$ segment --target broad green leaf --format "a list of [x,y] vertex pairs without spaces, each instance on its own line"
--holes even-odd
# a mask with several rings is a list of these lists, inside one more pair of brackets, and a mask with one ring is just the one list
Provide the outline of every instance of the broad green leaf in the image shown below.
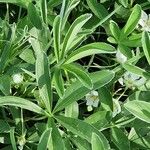
[[13,149],[13,150],[17,150],[16,142],[15,137],[14,133],[15,135],[15,131],[13,130],[15,130],[13,126],[10,130],[10,138]]
[[42,18],[44,23],[47,24],[47,0],[41,0],[41,10]]
[[109,145],[107,140],[103,134],[95,128],[87,123],[86,123],[83,121],[78,119],[68,118],[70,117],[59,116],[55,116],[55,117],[59,123],[61,123],[63,126],[76,135],[77,135],[82,138],[88,140],[86,141],[91,142],[92,137],[92,133],[93,133],[97,134],[100,139],[102,140],[103,144],[106,149],[109,149]]
[[130,145],[129,141],[127,137],[122,130],[116,127],[114,127],[111,129],[112,135],[112,139],[113,143],[117,146],[119,150],[130,150]]
[[45,115],[45,111],[37,105],[30,101],[25,99],[13,96],[3,96],[5,97],[0,97],[0,106],[8,106],[6,105],[11,106],[13,106],[20,107],[24,109],[26,109],[33,112],[40,114]]
[[61,33],[60,35],[61,30],[60,32],[61,27],[60,20],[60,16],[56,16],[56,17],[53,24],[53,30],[54,44],[54,48],[55,56],[58,62],[59,58],[60,46],[60,37]]
[[[64,92],[64,96],[61,100],[60,98],[53,111],[53,112],[57,112],[57,111],[61,110],[73,102],[78,100],[82,98],[88,93],[91,91],[91,90],[83,86],[80,82],[81,81],[76,81],[67,88],[65,94]],[[114,72],[106,70],[102,70],[104,71],[99,71],[91,74],[90,77],[92,80],[93,86],[93,90],[95,90],[101,87],[102,87],[110,82],[114,77]]]
[[92,133],[92,137],[91,142],[92,146],[92,150],[105,150],[108,148],[106,147],[105,147],[103,142],[99,136],[95,133]]
[[51,128],[52,128],[51,136],[52,140],[52,144],[53,150],[65,150],[65,146],[63,140],[63,138],[61,136],[57,126],[54,122],[54,119],[53,118],[49,118],[48,123],[48,127]]
[[150,103],[148,102],[138,100],[134,100],[132,101],[128,101],[128,102],[124,104],[124,107],[132,114],[136,117],[139,118],[139,119],[144,121],[150,123]]
[[116,40],[119,40],[121,32],[119,28],[119,27],[116,22],[112,21],[110,21],[110,25],[109,26],[112,34]]
[[113,111],[113,106],[112,95],[108,89],[106,88],[108,87],[101,87],[103,88],[99,88],[98,92],[99,94],[99,98],[101,102],[101,106],[106,110],[109,111]]
[[96,42],[94,43],[88,44],[76,50],[69,55],[65,61],[65,64],[67,64],[82,58],[90,55],[104,53],[116,53],[116,51],[114,47],[109,44],[102,42]]
[[76,36],[79,32],[84,24],[91,18],[91,14],[86,14],[82,15],[75,20],[69,29],[64,39],[62,46],[62,50],[61,57],[63,58],[64,56],[68,51],[71,44],[74,40]]
[[61,67],[64,67],[62,68],[70,72],[76,76],[81,82],[84,86],[90,89],[92,89],[93,85],[90,77],[89,74],[84,71],[74,64],[65,64]]
[[77,102],[74,102],[72,103],[66,107],[65,108],[65,116],[67,117],[78,118],[79,112],[79,107]]
[[127,21],[127,22],[123,29],[123,33],[127,36],[135,29],[138,23],[141,16],[141,6],[137,4],[134,6],[134,7],[132,12],[128,20]]
[[42,28],[42,22],[40,17],[37,11],[35,6],[33,5],[35,4],[29,3],[28,8],[28,15],[30,20],[34,27],[35,26],[37,29],[41,30]]
[[51,99],[52,99],[51,96],[52,96],[51,93],[51,78],[49,68],[48,59],[46,55],[42,49],[40,44],[37,40],[33,39],[31,39],[31,43],[36,55],[36,67],[35,65],[36,73],[36,78],[38,85],[40,95],[45,105],[45,106],[50,113],[51,109],[51,102],[52,104]]
[[145,56],[150,66],[150,36],[148,32],[143,32],[142,37],[142,45]]
[[128,63],[124,63],[123,65],[123,69],[124,68],[128,71],[136,74],[141,76],[145,76],[142,74],[146,72],[146,71],[138,67]]
[[61,70],[57,68],[56,68],[53,75],[53,82],[57,92],[60,98],[61,97],[62,98],[64,94],[64,82],[62,76]]
[[37,150],[47,150],[48,143],[51,137],[51,135],[52,129],[50,128],[51,129],[46,129],[43,134],[42,134],[38,145]]

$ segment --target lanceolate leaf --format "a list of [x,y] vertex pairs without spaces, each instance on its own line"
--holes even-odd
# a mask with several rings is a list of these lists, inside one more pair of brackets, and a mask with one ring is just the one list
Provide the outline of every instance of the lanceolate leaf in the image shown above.
[[95,128],[87,123],[81,120],[77,119],[69,118],[70,117],[59,116],[55,116],[55,117],[57,120],[59,122],[66,128],[70,131],[76,135],[80,136],[81,138],[85,139],[89,142],[91,142],[92,137],[92,133],[94,133],[98,135],[98,136],[101,140],[103,144],[105,149],[107,150],[109,149],[109,145],[107,140],[103,134]]
[[62,55],[60,56],[64,57],[65,53],[68,51],[71,44],[80,30],[81,30],[82,26],[91,18],[91,14],[85,14],[83,15],[82,15],[75,20],[69,29],[65,37],[62,48]]
[[[78,100],[84,97],[85,95],[86,94],[90,92],[91,90],[87,88],[81,83],[79,82],[81,81],[77,81],[75,82],[67,88],[63,98],[59,100],[54,109],[54,112],[56,112],[63,109],[64,108],[73,102]],[[105,85],[111,81],[114,77],[114,72],[106,70],[102,70],[104,71],[99,71],[91,74],[90,77],[92,80],[93,86],[93,90],[97,89]]]
[[96,133],[92,133],[92,138],[91,142],[92,146],[92,150],[105,150],[108,148],[104,146],[106,145],[104,145],[102,140],[101,139]]
[[40,43],[36,40],[35,39],[31,39],[31,43],[36,55],[36,78],[38,85],[40,95],[45,105],[45,106],[50,113],[51,109],[51,98],[52,100],[51,95],[52,97],[51,92],[51,80],[49,68],[47,56],[46,55],[41,48],[41,47]]
[[35,6],[33,5],[35,4],[30,3],[28,6],[28,15],[31,22],[37,29],[42,29],[42,22],[40,17],[37,11]]
[[148,32],[143,32],[142,37],[142,45],[145,56],[150,66],[150,36]]
[[130,144],[128,139],[122,130],[116,127],[115,127],[111,129],[112,133],[112,140],[114,143],[119,149],[120,150],[130,150]]
[[13,96],[3,96],[5,97],[0,97],[0,106],[8,106],[6,105],[11,106],[13,106],[20,107],[24,109],[26,109],[30,111],[32,111],[39,114],[43,114],[44,116],[45,112],[45,111],[37,105],[30,101],[25,99]]
[[41,10],[42,18],[44,23],[47,24],[47,0],[41,0]]
[[150,103],[148,102],[138,100],[135,100],[127,102],[124,106],[128,111],[138,118],[146,122],[150,123]]
[[103,42],[96,42],[94,43],[88,44],[76,50],[70,54],[67,58],[65,62],[65,64],[67,64],[82,58],[93,54],[108,53],[116,53],[116,49],[112,46]]
[[73,64],[66,64],[62,66],[64,69],[74,74],[81,82],[84,86],[90,89],[94,86],[93,85],[91,80],[88,74],[89,73],[87,73],[81,69],[77,66]]
[[48,143],[51,137],[51,133],[52,129],[50,128],[51,129],[46,129],[42,135],[39,142],[37,149],[38,150],[47,150]]
[[141,6],[137,4],[138,5],[135,5],[131,14],[126,24],[123,29],[123,33],[127,36],[134,30],[137,25],[138,22],[141,16]]

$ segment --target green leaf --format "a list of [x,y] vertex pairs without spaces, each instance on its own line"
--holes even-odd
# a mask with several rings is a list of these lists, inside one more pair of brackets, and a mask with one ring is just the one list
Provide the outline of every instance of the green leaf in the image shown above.
[[9,95],[10,95],[11,91],[10,78],[10,77],[6,75],[2,75],[1,77],[0,75],[0,90],[4,93],[2,94]]
[[41,0],[41,10],[42,18],[44,23],[47,24],[47,0]]
[[111,20],[110,23],[110,25],[109,26],[112,34],[116,40],[119,40],[121,32],[117,23]]
[[51,109],[51,98],[52,100],[51,95],[52,97],[51,92],[51,78],[49,68],[48,59],[46,55],[42,49],[40,43],[35,39],[31,39],[31,43],[36,55],[36,78],[38,85],[40,95],[45,105],[45,106],[50,113]]
[[42,134],[38,145],[37,150],[47,150],[48,143],[51,137],[51,135],[52,129],[50,128],[51,129],[46,129],[43,134]]
[[35,26],[37,29],[41,30],[42,28],[42,22],[40,17],[37,11],[35,6],[33,5],[35,4],[29,3],[28,8],[28,15],[30,20],[34,27]]
[[86,0],[89,7],[96,16],[100,19],[102,19],[108,15],[108,11],[107,10],[102,4],[98,3],[97,4],[97,0]]
[[64,94],[64,82],[62,77],[61,70],[57,68],[56,68],[53,75],[53,79],[54,85],[59,96],[60,97],[62,98]]
[[103,134],[95,128],[87,123],[84,122],[84,121],[76,119],[66,117],[62,116],[55,116],[55,117],[57,120],[59,122],[66,128],[70,131],[76,135],[77,135],[82,138],[88,140],[86,141],[91,142],[92,137],[92,133],[93,133],[97,134],[100,139],[102,140],[103,144],[106,149],[109,149],[109,145],[107,140]]
[[92,89],[93,85],[90,77],[88,74],[89,73],[87,73],[74,64],[65,64],[61,67],[64,67],[62,68],[70,72],[76,76],[81,82],[84,86],[90,89]]
[[132,12],[128,20],[127,21],[127,22],[123,29],[123,33],[127,36],[135,29],[138,23],[141,16],[141,6],[137,4],[134,6],[134,7]]
[[145,56],[150,66],[150,37],[148,32],[143,32],[142,37],[142,45]]
[[60,16],[56,16],[56,17],[53,24],[53,30],[54,44],[54,48],[55,56],[58,62],[59,58],[60,46],[60,34],[61,30],[60,32],[61,27],[60,20]]
[[109,44],[107,44],[103,42],[96,42],[94,43],[88,44],[76,50],[69,55],[65,61],[65,64],[67,64],[82,58],[90,55],[104,53],[116,53],[116,49],[112,46]]
[[119,0],[119,1],[126,9],[128,6],[128,0]]
[[13,150],[17,150],[15,136],[14,135],[15,131],[13,130],[15,130],[13,126],[10,130],[10,138],[13,149]]
[[132,100],[134,101],[130,101],[126,103],[125,103],[124,107],[132,114],[136,117],[139,118],[139,119],[144,121],[150,123],[150,103],[148,102],[136,100]]
[[8,123],[4,120],[0,119],[0,133],[8,133],[10,131],[10,127]]
[[20,108],[26,109],[33,112],[40,114],[45,115],[45,111],[37,105],[32,102],[31,102],[28,100],[21,98],[13,96],[3,96],[5,97],[0,97],[0,106],[7,106],[5,105],[11,106],[22,107]]
[[109,111],[113,111],[113,106],[112,95],[108,89],[107,87],[101,87],[103,88],[99,88],[98,92],[99,94],[99,98],[101,102],[101,106],[106,110]]
[[[73,102],[78,100],[82,98],[88,93],[91,91],[91,90],[83,86],[80,82],[81,81],[76,81],[67,88],[65,94],[64,92],[64,96],[61,100],[60,98],[59,100],[55,107],[53,111],[54,113],[60,110],[61,110]],[[106,70],[102,70],[104,71],[99,71],[91,74],[90,77],[92,80],[93,86],[93,90],[95,90],[101,87],[102,87],[110,82],[114,77],[114,72]]]
[[92,150],[105,150],[109,148],[107,146],[106,148],[103,142],[99,136],[97,134],[93,133],[92,134],[92,138],[91,142],[92,146]]
[[116,127],[115,127],[111,129],[112,135],[112,140],[115,145],[120,149],[118,150],[130,150],[130,144],[128,139],[122,130]]
[[65,116],[67,117],[78,118],[79,112],[79,107],[77,102],[74,102],[72,103],[66,107],[65,108]]
[[61,136],[57,126],[54,122],[54,119],[53,118],[49,118],[48,122],[48,126],[51,128],[52,128],[51,136],[52,140],[52,142],[53,150],[65,150],[65,146],[63,140],[63,138]]
[[68,51],[72,42],[73,42],[76,36],[79,32],[80,31],[81,31],[82,26],[91,18],[91,14],[86,14],[82,15],[75,20],[69,29],[64,39],[62,46],[62,52],[61,57],[63,58],[64,56]]

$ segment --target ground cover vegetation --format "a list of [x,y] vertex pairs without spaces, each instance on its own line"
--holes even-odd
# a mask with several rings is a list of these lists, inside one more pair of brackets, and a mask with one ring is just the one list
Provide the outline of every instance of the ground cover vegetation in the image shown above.
[[146,150],[150,149],[150,47],[150,0],[0,0],[0,150],[77,150]]

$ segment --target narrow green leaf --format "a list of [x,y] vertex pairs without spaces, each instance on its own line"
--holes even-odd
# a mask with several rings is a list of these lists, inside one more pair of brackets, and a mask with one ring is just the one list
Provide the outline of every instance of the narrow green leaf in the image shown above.
[[60,16],[56,16],[56,17],[53,24],[53,29],[54,43],[54,48],[55,56],[58,62],[59,58],[60,46],[60,31],[61,27],[60,22]]
[[16,130],[12,127],[10,130],[10,138],[13,149],[13,150],[17,150],[15,137],[14,134],[15,131],[13,130]]
[[79,32],[80,31],[81,31],[82,26],[91,18],[91,14],[86,14],[82,15],[75,20],[69,29],[67,33],[63,42],[62,49],[62,53],[61,57],[63,58],[64,56],[67,52],[68,51],[71,44],[74,40],[76,36]]
[[86,141],[91,142],[92,137],[92,133],[94,133],[98,135],[98,136],[102,141],[105,148],[108,149],[110,148],[107,140],[103,134],[95,128],[87,123],[86,123],[83,121],[78,119],[68,118],[70,117],[59,116],[55,116],[55,117],[57,120],[59,122],[66,128],[76,135],[77,135],[82,138],[88,140]]
[[29,3],[28,8],[28,15],[30,20],[34,27],[35,26],[37,29],[41,30],[42,28],[42,22],[40,17],[37,11],[35,6],[33,5],[35,4]]
[[57,68],[56,68],[54,72],[53,78],[53,82],[57,92],[61,99],[63,97],[64,93],[64,82],[62,77],[61,70]]
[[99,136],[95,133],[92,133],[92,137],[91,142],[92,146],[92,150],[105,150],[109,147],[105,147],[103,142]]
[[116,127],[115,127],[111,129],[112,133],[112,140],[115,145],[120,149],[118,150],[130,150],[130,144],[128,139],[122,130]]
[[132,100],[134,101],[130,101],[126,103],[125,103],[124,107],[132,114],[136,117],[139,118],[139,119],[144,121],[150,123],[150,103],[148,102],[136,100]]
[[88,74],[89,73],[87,73],[74,64],[65,64],[61,67],[64,67],[62,68],[74,74],[81,82],[84,86],[90,89],[92,89],[93,85],[90,77]]
[[138,23],[141,16],[141,6],[137,4],[134,6],[134,7],[132,12],[126,24],[123,29],[123,33],[127,36],[136,28],[137,24]]
[[41,10],[42,18],[44,23],[47,24],[47,0],[41,0]]
[[31,43],[36,55],[36,78],[38,85],[40,95],[45,105],[45,106],[50,113],[51,109],[51,102],[52,104],[51,99],[52,99],[51,96],[52,96],[51,93],[51,78],[49,68],[48,59],[46,55],[42,49],[40,43],[35,39],[31,39]]
[[43,134],[42,134],[38,145],[37,150],[47,150],[48,143],[51,137],[51,135],[52,129],[50,128],[51,129],[46,129]]
[[96,42],[94,43],[88,44],[76,50],[69,55],[66,60],[65,63],[66,64],[70,63],[77,60],[90,55],[104,53],[116,53],[116,49],[112,46],[109,44],[107,44],[103,42]]
[[143,32],[142,37],[142,45],[145,56],[150,66],[150,37],[148,32]]
[[[80,81],[76,81],[67,88],[65,94],[64,92],[64,96],[61,100],[60,98],[53,111],[53,112],[57,112],[57,111],[61,110],[73,102],[78,100],[82,98],[88,93],[91,91],[91,90],[83,86]],[[102,70],[104,71],[99,71],[91,74],[90,77],[92,80],[93,86],[93,90],[95,90],[109,83],[114,77],[114,72],[106,70]]]
[[31,102],[28,100],[21,98],[13,96],[3,96],[5,97],[0,97],[0,106],[7,106],[5,105],[11,106],[22,107],[20,108],[26,109],[33,112],[44,115],[45,113],[45,111],[37,105],[32,102]]

